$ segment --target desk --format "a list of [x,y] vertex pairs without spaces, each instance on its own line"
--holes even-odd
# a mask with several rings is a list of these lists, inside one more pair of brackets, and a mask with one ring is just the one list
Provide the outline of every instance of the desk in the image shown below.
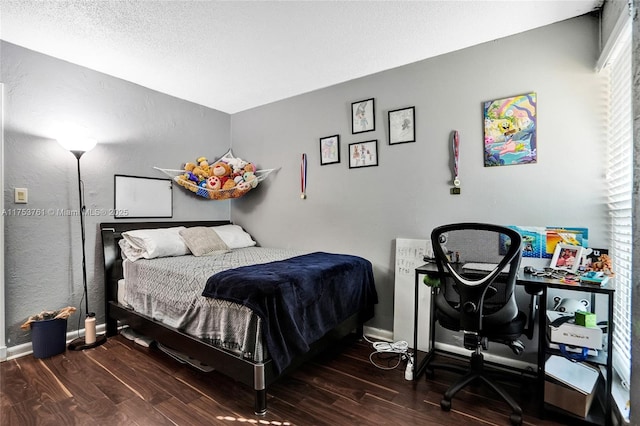
[[[564,283],[557,279],[548,278],[525,273],[521,270],[516,284],[524,286],[528,293],[541,292],[538,308],[538,332],[537,375],[539,390],[539,395],[544,395],[545,367],[545,361],[550,350],[547,349],[546,334],[547,321],[546,317],[548,289],[556,289],[591,293],[591,308],[595,310],[595,299],[597,294],[603,294],[607,297],[608,321],[608,331],[606,349],[606,354],[590,361],[606,366],[606,381],[604,403],[604,414],[600,415],[589,416],[587,420],[594,424],[609,424],[611,416],[612,348],[612,338],[614,326],[613,317],[614,294],[615,290],[610,281],[605,287],[580,283],[572,284]],[[413,380],[417,380],[426,370],[429,362],[435,353],[435,320],[434,311],[435,299],[438,289],[431,287],[430,324],[430,350],[424,358],[420,361],[417,351],[414,355],[415,364]],[[414,348],[417,348],[418,330],[418,318],[419,306],[418,291],[422,283],[420,279],[420,275],[428,275],[434,278],[438,277],[439,272],[436,263],[429,263],[415,268],[415,294],[414,319]],[[542,407],[547,410],[553,410],[552,406],[546,406]]]

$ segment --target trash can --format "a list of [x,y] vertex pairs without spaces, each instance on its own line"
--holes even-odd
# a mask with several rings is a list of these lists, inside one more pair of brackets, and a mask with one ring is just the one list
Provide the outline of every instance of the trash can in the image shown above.
[[66,341],[67,319],[50,319],[32,322],[30,325],[32,341],[33,352],[34,358],[47,358],[64,352],[66,348]]

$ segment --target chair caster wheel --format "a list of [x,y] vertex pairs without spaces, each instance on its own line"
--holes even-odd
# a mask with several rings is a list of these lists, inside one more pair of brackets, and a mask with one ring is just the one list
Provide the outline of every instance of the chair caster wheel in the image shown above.
[[450,400],[442,399],[440,403],[441,409],[444,411],[450,411],[451,407],[451,402]]
[[515,426],[521,426],[523,420],[521,415],[520,414],[512,413],[509,418],[512,425]]

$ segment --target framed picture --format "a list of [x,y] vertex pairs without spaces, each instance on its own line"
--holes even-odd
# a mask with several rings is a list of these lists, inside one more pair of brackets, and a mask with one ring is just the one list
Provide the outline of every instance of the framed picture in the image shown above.
[[323,165],[339,163],[340,161],[340,153],[339,134],[331,136],[320,138],[320,164]]
[[360,101],[352,103],[352,134],[354,134],[376,130],[375,129],[374,98]]
[[563,270],[571,272],[576,272],[579,266],[582,256],[583,247],[573,245],[558,243],[556,246],[551,262],[550,267],[554,269]]
[[388,112],[389,138],[389,145],[412,142],[415,142],[415,106],[402,109],[394,110]]
[[377,140],[373,140],[362,142],[349,144],[349,168],[354,168],[374,166],[378,166],[377,147]]
[[485,167],[527,164],[537,163],[537,97],[535,92],[525,94],[484,102],[484,163]]

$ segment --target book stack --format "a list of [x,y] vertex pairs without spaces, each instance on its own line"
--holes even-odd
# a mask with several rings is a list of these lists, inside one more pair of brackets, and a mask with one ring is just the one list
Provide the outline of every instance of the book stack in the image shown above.
[[602,272],[589,271],[580,276],[580,282],[582,283],[599,285],[600,286],[604,286],[609,282],[609,277]]

